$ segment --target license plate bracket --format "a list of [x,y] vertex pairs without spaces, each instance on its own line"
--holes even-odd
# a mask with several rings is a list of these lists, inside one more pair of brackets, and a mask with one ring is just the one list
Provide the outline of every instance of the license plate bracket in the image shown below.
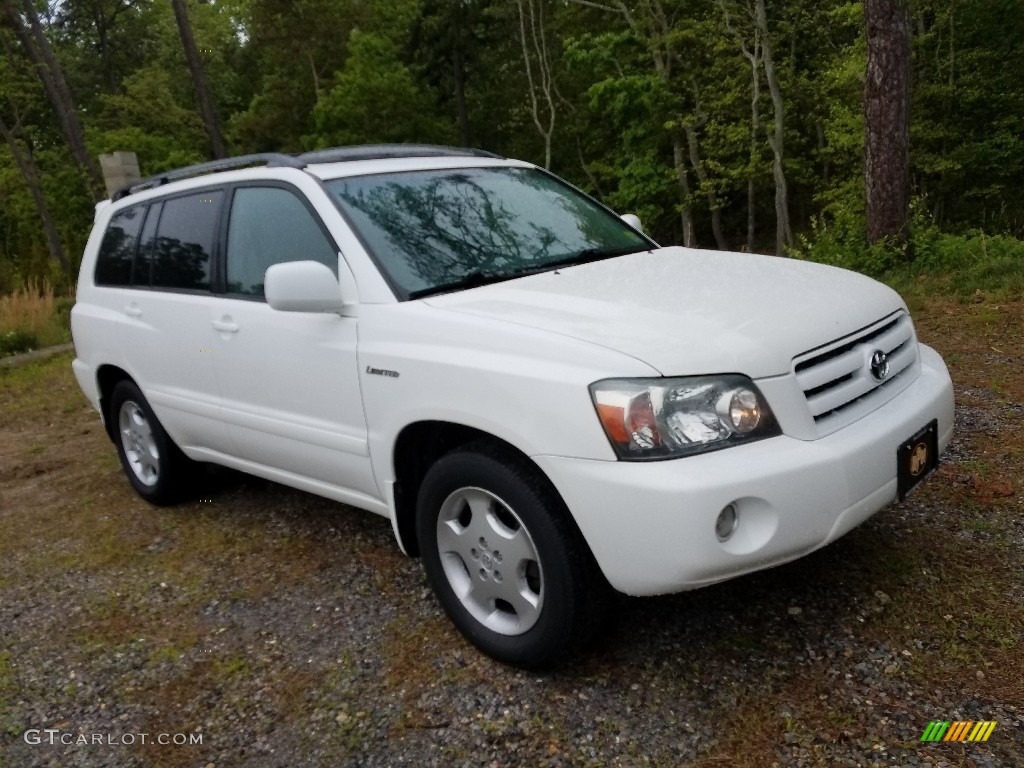
[[937,418],[928,424],[898,448],[897,459],[898,499],[902,500],[938,466],[938,451]]

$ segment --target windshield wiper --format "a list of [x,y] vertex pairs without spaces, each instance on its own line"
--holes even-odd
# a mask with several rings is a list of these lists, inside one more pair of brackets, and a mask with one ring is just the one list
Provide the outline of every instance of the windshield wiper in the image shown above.
[[430,295],[487,285],[512,279],[521,276],[515,273],[485,273],[477,269],[455,280],[437,285],[411,291],[406,296],[411,300]]
[[489,273],[475,270],[455,280],[437,285],[411,291],[406,295],[411,300],[437,294],[487,285],[554,270],[561,267],[587,263],[623,255],[645,251],[651,248],[642,246],[627,246],[616,248],[589,248],[567,257],[542,264],[529,264],[501,272]]
[[646,251],[650,250],[650,246],[642,245],[633,245],[615,248],[588,248],[568,257],[545,264],[545,268],[551,268],[588,263],[624,255]]
[[521,266],[506,273],[509,277],[520,277],[554,270],[562,267],[582,264],[606,259],[628,254],[651,250],[647,247],[637,246],[626,246],[615,248],[589,248],[572,255],[540,264],[530,264]]

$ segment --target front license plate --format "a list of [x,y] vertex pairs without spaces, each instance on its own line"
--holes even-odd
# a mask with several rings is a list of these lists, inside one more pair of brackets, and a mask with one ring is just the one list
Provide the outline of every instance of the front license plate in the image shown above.
[[938,463],[937,420],[932,420],[929,424],[900,446],[897,452],[898,480],[898,499],[902,500],[929,474],[935,469]]

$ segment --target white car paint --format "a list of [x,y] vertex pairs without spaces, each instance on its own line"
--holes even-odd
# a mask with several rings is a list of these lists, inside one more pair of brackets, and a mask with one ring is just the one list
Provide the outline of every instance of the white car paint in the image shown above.
[[794,355],[872,323],[906,306],[895,292],[857,273],[797,260],[758,255],[676,248],[645,252],[544,273],[519,280],[425,299],[433,307],[550,331],[614,349],[646,362],[666,376],[740,372],[757,379],[789,372]]
[[[72,321],[77,354],[73,370],[90,401],[99,408],[98,368],[114,364],[135,378],[168,432],[190,458],[214,461],[395,518],[394,443],[406,426],[429,419],[470,426],[507,442],[531,458],[557,488],[611,585],[626,593],[645,594],[687,589],[774,565],[826,545],[896,498],[896,448],[930,420],[938,419],[940,450],[950,441],[953,422],[952,384],[940,357],[911,337],[915,359],[898,386],[890,389],[851,423],[821,438],[814,434],[806,400],[796,382],[794,359],[907,310],[899,296],[883,285],[850,272],[789,259],[668,247],[414,301],[399,301],[318,180],[397,170],[475,166],[531,167],[515,161],[458,157],[363,161],[294,168],[251,168],[176,182],[97,209],[96,227],[86,248]],[[124,206],[179,190],[204,188],[216,183],[266,179],[289,182],[306,196],[340,248],[358,303],[343,314],[277,312],[268,306],[208,295],[190,309],[188,325],[175,325],[174,299],[165,308],[156,292],[97,287],[91,280],[100,238],[111,215]],[[599,422],[587,386],[601,379],[735,373],[753,377],[784,429],[781,436],[704,455],[653,462],[618,461]],[[742,519],[736,537],[722,544],[714,535],[715,516],[728,503],[736,503]],[[131,330],[166,312],[150,342]],[[240,330],[223,334],[214,325],[227,317]],[[144,313],[139,318],[123,314],[134,301]]]

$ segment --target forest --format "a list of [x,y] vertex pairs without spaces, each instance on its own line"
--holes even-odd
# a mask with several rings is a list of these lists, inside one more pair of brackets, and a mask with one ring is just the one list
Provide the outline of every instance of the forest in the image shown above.
[[1017,0],[888,0],[905,14],[909,47],[909,244],[899,248],[869,247],[865,202],[865,90],[870,36],[863,2],[844,0],[89,0],[1,0],[0,45],[0,295],[42,278],[63,289],[72,287],[97,200],[105,197],[96,157],[106,152],[135,151],[144,176],[220,156],[267,151],[295,152],[339,145],[386,142],[424,142],[478,147],[546,166],[622,213],[637,213],[656,240],[666,244],[807,256],[877,273],[900,261],[926,264],[951,243],[986,245],[1020,262],[1024,230],[1024,4]]

